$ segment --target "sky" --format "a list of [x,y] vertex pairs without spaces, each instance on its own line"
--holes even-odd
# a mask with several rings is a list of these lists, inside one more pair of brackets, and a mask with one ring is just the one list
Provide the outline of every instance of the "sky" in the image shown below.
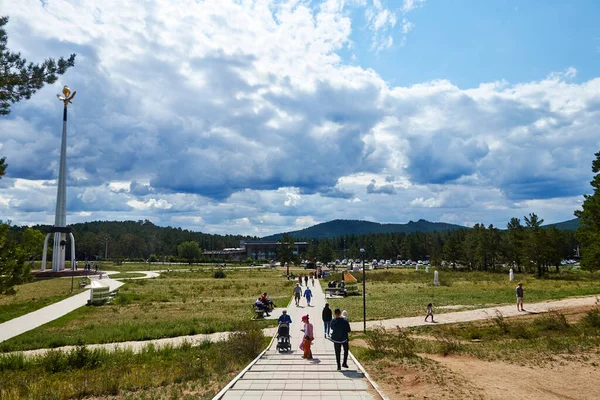
[[0,117],[0,156],[6,156],[9,167],[0,182],[0,219],[17,225],[54,224],[63,104],[55,98],[65,84],[78,93],[69,108],[67,222],[147,219],[156,224],[212,233],[261,236],[303,228],[335,219],[357,219],[385,223],[404,223],[421,219],[471,226],[476,223],[505,227],[508,220],[535,212],[548,223],[571,219],[590,189],[591,164],[600,143],[600,2],[593,1],[429,0],[150,0],[142,1],[88,0],[0,0],[0,15],[8,15],[8,46],[31,62],[77,53],[76,66],[28,100],[13,105],[9,115]]

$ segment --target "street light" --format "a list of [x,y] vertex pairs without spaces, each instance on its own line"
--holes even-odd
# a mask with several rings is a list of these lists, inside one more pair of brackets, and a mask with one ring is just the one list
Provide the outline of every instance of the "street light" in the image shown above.
[[366,283],[365,262],[365,249],[361,247],[360,251],[362,258],[362,264],[363,276],[362,280],[363,286],[363,330],[365,334],[366,332]]

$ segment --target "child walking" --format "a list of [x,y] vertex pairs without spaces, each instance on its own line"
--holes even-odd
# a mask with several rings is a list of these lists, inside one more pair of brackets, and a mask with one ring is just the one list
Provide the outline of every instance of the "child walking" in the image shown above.
[[427,310],[425,320],[426,323],[428,318],[430,315],[431,317],[431,322],[434,322],[433,308],[432,303],[429,303],[427,306]]

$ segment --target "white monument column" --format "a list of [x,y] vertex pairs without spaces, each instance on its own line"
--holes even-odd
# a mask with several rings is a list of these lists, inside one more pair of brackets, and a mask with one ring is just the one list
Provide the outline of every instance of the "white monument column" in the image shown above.
[[[52,231],[54,235],[52,262],[52,272],[63,271],[65,267],[65,257],[68,231],[66,225],[66,176],[67,172],[66,165],[67,129],[67,107],[77,92],[71,93],[70,89],[65,85],[62,92],[64,96],[56,95],[64,104],[62,133],[60,159],[57,190],[57,197],[54,226]],[[44,251],[42,263],[42,270],[46,269],[45,261],[46,257],[46,251]],[[74,258],[74,253],[71,257]]]

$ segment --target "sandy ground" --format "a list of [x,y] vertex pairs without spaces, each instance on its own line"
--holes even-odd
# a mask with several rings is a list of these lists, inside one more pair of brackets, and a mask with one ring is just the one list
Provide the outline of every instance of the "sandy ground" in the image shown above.
[[[574,399],[583,400],[600,399],[600,351],[583,354],[558,355],[555,362],[533,365],[518,360],[514,363],[498,361],[484,361],[470,356],[458,355],[422,355],[424,361],[420,362],[380,360],[375,362],[365,363],[365,367],[389,399],[483,399],[502,400],[517,399],[521,400],[536,399],[550,400],[559,399]],[[561,310],[570,322],[577,320],[591,307],[578,307]],[[363,345],[363,341],[357,340],[352,343],[359,346]]]

